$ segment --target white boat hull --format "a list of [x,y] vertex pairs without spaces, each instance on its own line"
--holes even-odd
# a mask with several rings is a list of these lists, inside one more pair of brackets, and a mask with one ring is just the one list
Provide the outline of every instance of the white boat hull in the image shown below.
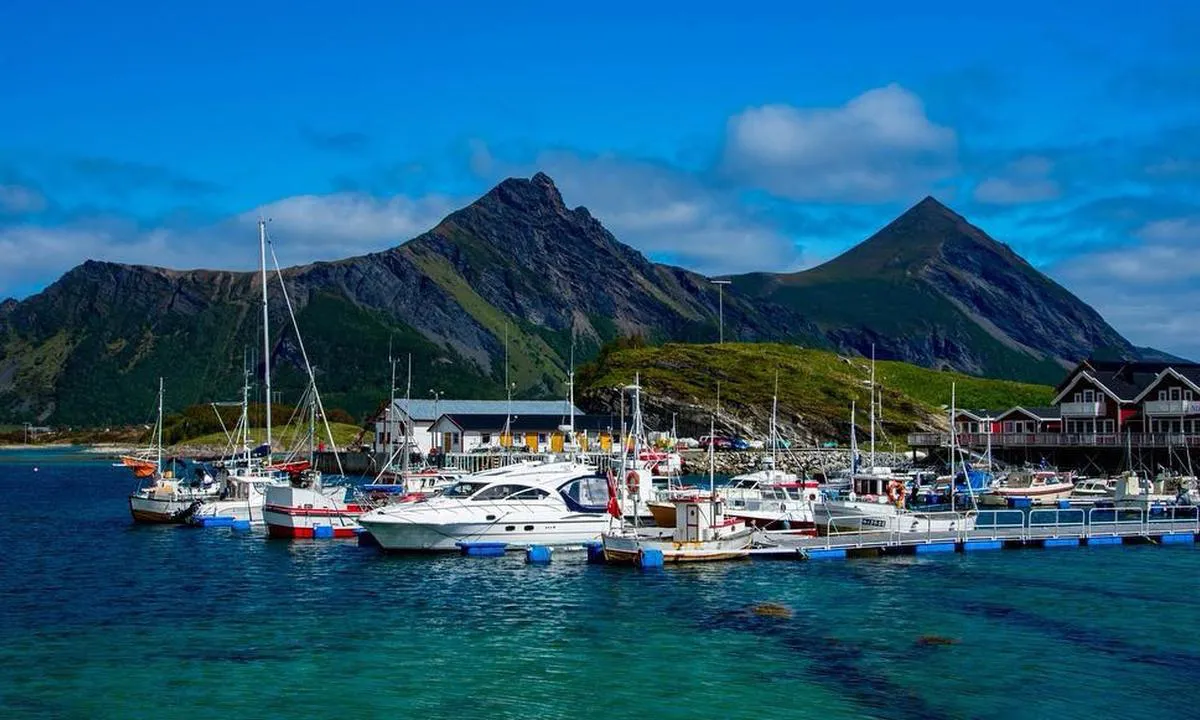
[[671,538],[647,537],[629,533],[605,533],[602,537],[605,560],[609,562],[636,562],[644,549],[653,549],[661,552],[665,563],[704,562],[747,558],[754,531],[743,526],[724,537],[700,541],[677,541]]
[[889,504],[850,501],[818,503],[814,508],[816,525],[819,532],[846,533],[873,532],[904,533],[926,533],[953,532],[975,529],[975,519],[973,515],[910,512]]
[[135,494],[129,496],[129,505],[131,514],[135,522],[168,524],[185,522],[189,510],[195,504],[206,498],[210,499],[215,496],[180,497],[176,496],[160,497],[153,495]]

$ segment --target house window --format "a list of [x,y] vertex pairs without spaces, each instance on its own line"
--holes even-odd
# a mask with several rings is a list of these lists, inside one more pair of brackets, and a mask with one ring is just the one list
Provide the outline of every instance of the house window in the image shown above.
[[547,443],[547,433],[538,433],[538,441],[539,445]]
[[1184,390],[1182,399],[1189,402],[1193,400],[1193,393],[1190,389],[1188,390]]
[[492,440],[492,433],[480,433],[480,440],[481,444],[486,445],[490,445]]
[[1005,433],[1011,433],[1015,431],[1015,426],[1014,422],[1010,421],[1003,422],[1003,428]]
[[460,433],[454,432],[456,433],[452,433],[452,445],[456,446],[460,446],[461,438]]
[[1158,390],[1158,401],[1167,401],[1167,392],[1164,390]]
[[1074,394],[1074,402],[1078,403],[1083,401],[1082,400],[1082,395],[1079,391]]
[[1181,391],[1179,387],[1170,388],[1170,400],[1176,401],[1181,399]]
[[1109,433],[1114,433],[1114,422],[1111,418],[1104,421],[1104,432]]
[[1095,401],[1094,391],[1090,389],[1083,391],[1083,402],[1087,403],[1091,403]]

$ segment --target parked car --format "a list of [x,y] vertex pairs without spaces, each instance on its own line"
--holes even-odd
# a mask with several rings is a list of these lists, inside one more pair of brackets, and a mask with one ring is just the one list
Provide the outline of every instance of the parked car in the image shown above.
[[759,450],[766,448],[766,442],[762,440],[748,440],[748,442],[750,449]]
[[699,441],[699,447],[703,449],[707,449],[711,446],[717,450],[727,450],[733,448],[733,441],[727,437],[717,436],[702,436]]
[[751,449],[750,444],[746,439],[740,438],[735,438],[730,441],[730,445],[733,450],[743,451]]
[[694,438],[687,437],[678,439],[676,446],[677,449],[693,449],[699,447],[700,445],[699,441]]

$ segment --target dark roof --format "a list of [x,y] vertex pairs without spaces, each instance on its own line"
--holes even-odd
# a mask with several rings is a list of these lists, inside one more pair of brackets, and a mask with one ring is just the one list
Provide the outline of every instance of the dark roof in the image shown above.
[[980,409],[958,408],[955,415],[967,415],[980,420],[997,418],[1004,411],[985,409]]
[[[464,431],[499,432],[503,430],[507,421],[512,432],[516,433],[527,432],[543,432],[557,430],[558,426],[567,424],[571,421],[568,415],[550,414],[523,414],[515,413],[510,417],[506,414],[443,414],[438,420],[439,424],[444,418],[452,422]],[[576,431],[593,430],[608,430],[613,426],[609,415],[590,415],[576,414],[574,420]]]
[[1061,392],[1081,371],[1087,372],[1115,394],[1123,399],[1132,399],[1153,381],[1156,376],[1168,368],[1172,368],[1192,379],[1191,372],[1200,375],[1200,363],[1182,362],[1099,360],[1090,359],[1082,362],[1071,371],[1056,388],[1056,394]]

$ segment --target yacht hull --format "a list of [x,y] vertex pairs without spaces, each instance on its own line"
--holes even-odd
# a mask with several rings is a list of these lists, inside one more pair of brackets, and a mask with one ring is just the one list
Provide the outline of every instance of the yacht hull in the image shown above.
[[502,542],[514,549],[531,545],[566,546],[578,545],[597,540],[609,523],[606,515],[582,515],[552,519],[522,518],[505,518],[502,522],[424,523],[418,521],[363,519],[361,525],[371,533],[384,551],[458,551],[460,542]]
[[321,491],[303,488],[283,487],[267,489],[263,514],[269,537],[293,539],[313,538],[316,534],[315,527],[330,527],[333,537],[344,538],[355,537],[359,529],[357,519],[365,510],[358,504],[344,502],[345,488],[326,488]]

